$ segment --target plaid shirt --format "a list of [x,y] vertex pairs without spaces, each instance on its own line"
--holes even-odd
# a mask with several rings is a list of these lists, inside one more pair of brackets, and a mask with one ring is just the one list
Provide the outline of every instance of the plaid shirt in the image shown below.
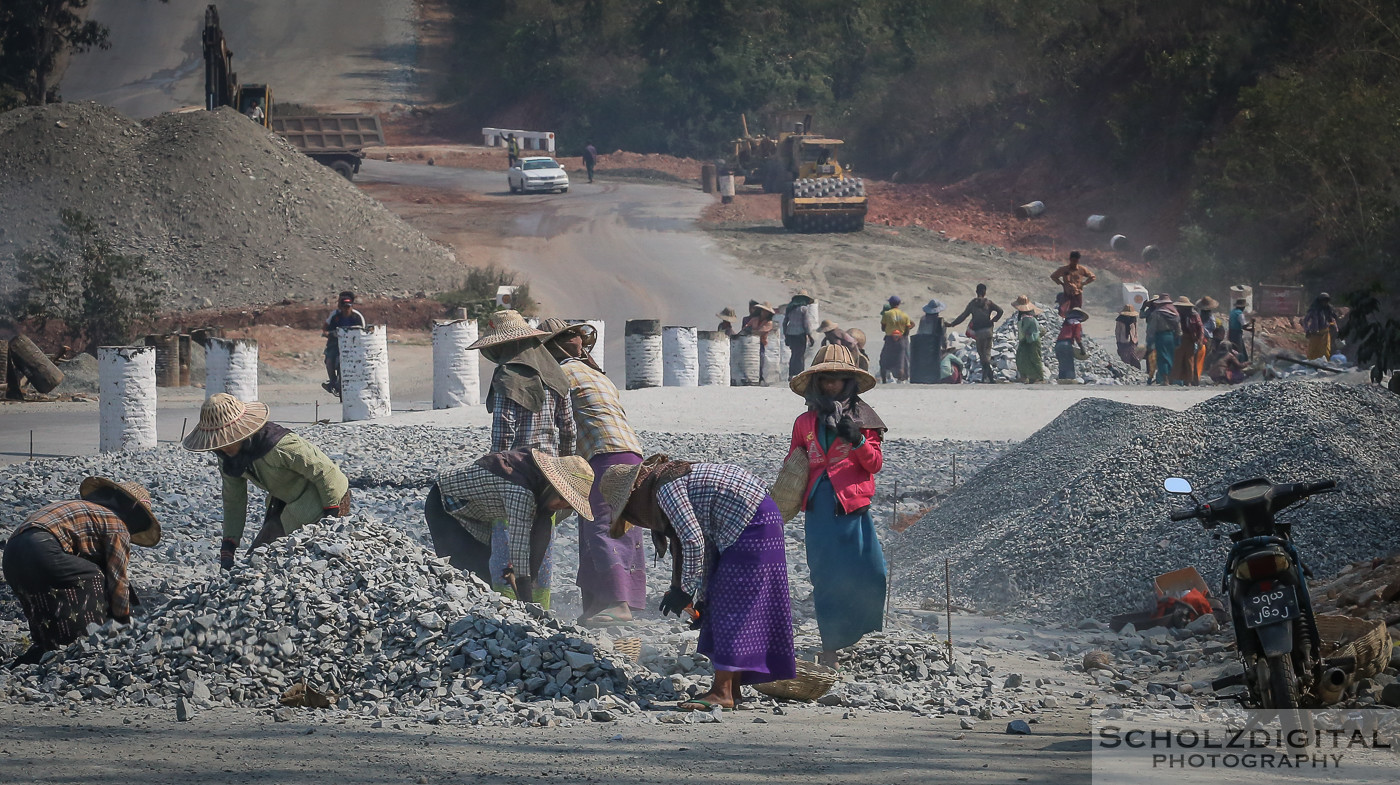
[[497,396],[494,402],[490,452],[501,452],[525,448],[537,448],[552,455],[567,456],[575,453],[576,431],[569,397],[561,397],[546,385],[544,389],[545,402],[540,412],[533,412],[504,396]]
[[568,359],[561,364],[561,369],[569,380],[573,414],[577,427],[577,453],[588,461],[597,455],[627,452],[642,455],[642,444],[627,421],[617,388],[604,374],[578,359]]
[[528,489],[510,482],[475,464],[440,472],[438,483],[445,509],[454,516],[475,539],[485,545],[491,546],[493,522],[507,521],[508,550],[512,566],[517,574],[530,577],[530,538],[537,511],[535,496]]
[[734,543],[751,522],[759,506],[768,496],[768,487],[760,480],[740,467],[728,464],[696,463],[687,475],[660,486],[657,490],[657,502],[680,537],[682,551],[682,588],[699,600],[699,591],[713,565],[714,557]]
[[48,505],[31,514],[13,533],[11,537],[32,529],[41,529],[53,534],[65,552],[93,561],[103,567],[111,617],[125,618],[130,616],[128,568],[130,549],[130,535],[126,526],[116,514],[101,505],[79,500],[69,500]]

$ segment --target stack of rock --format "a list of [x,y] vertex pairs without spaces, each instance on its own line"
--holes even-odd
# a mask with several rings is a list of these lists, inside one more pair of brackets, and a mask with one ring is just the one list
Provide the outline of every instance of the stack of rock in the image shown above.
[[[1075,362],[1077,378],[1085,384],[1126,384],[1147,383],[1146,372],[1123,363],[1114,350],[1105,349],[1087,335],[1083,341],[1089,358]],[[995,330],[992,355],[994,379],[1005,381],[1015,381],[1017,377],[1015,358],[1018,340],[1017,313],[1010,310]],[[1055,308],[1037,304],[1042,311],[1036,318],[1040,325],[1042,356],[1047,380],[1055,380],[1058,370],[1058,363],[1054,354],[1055,339],[1064,323]],[[968,371],[969,381],[982,381],[982,370],[974,341],[959,332],[952,340]]]

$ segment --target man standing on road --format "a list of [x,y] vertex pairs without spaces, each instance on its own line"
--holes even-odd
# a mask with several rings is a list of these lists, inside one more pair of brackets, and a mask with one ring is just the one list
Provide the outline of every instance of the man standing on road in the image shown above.
[[1082,291],[1084,286],[1095,281],[1096,277],[1088,268],[1080,265],[1080,251],[1071,251],[1068,264],[1057,269],[1050,276],[1052,281],[1062,286],[1064,296],[1060,302],[1060,313],[1062,317],[1067,315],[1071,308],[1083,308],[1083,295]]
[[1227,339],[1244,360],[1248,360],[1248,355],[1244,343],[1244,335],[1246,331],[1253,332],[1253,326],[1247,323],[1245,308],[1247,303],[1246,299],[1240,298],[1233,301],[1233,307],[1229,314],[1227,328]]
[[516,164],[519,158],[520,149],[518,141],[514,133],[510,133],[507,138],[508,168],[513,168]]
[[324,355],[328,381],[322,384],[323,389],[339,397],[341,393],[340,366],[340,353],[338,339],[338,329],[346,327],[356,327],[363,328],[367,325],[363,314],[354,308],[355,296],[352,291],[343,291],[339,294],[337,309],[328,316],[323,325],[323,334],[327,339]]
[[970,301],[961,315],[946,326],[955,327],[971,316],[970,329],[973,331],[982,372],[982,383],[996,383],[992,370],[991,353],[995,323],[1003,316],[1003,310],[986,296],[987,288],[985,284],[978,284],[976,288],[976,297]]
[[594,173],[597,157],[597,151],[590,139],[586,144],[583,153],[583,161],[587,170],[588,182],[593,184],[594,178]]
[[899,308],[902,301],[896,294],[888,298],[888,306],[883,312],[881,318],[881,327],[885,337],[880,357],[881,381],[885,383],[892,381],[907,381],[909,373],[909,333],[914,324],[911,318]]
[[790,351],[789,373],[791,379],[804,371],[806,350],[814,344],[814,327],[811,315],[811,307],[815,301],[805,289],[794,294],[785,311],[784,326],[784,339]]

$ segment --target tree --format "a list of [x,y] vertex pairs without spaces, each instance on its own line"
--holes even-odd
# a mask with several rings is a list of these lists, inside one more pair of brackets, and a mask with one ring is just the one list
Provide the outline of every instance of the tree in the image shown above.
[[110,47],[107,26],[83,18],[90,0],[6,0],[0,7],[0,110],[7,109],[6,102],[42,106],[50,100],[50,80],[61,56],[65,51],[79,53],[95,48],[106,49]]
[[12,297],[11,310],[20,319],[33,319],[42,330],[50,320],[63,322],[69,342],[92,351],[98,346],[125,344],[135,324],[153,319],[160,302],[160,274],[152,268],[144,256],[118,253],[99,233],[95,222],[78,211],[64,209],[60,215],[61,224],[55,230],[52,246],[29,249],[20,253],[17,275],[19,287]]

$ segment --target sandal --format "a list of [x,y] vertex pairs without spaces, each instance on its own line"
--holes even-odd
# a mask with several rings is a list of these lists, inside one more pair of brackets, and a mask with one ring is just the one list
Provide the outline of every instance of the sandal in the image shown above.
[[606,611],[602,611],[591,616],[579,620],[580,624],[587,627],[625,626],[635,623],[635,618],[620,618]]
[[[677,703],[677,710],[691,712],[698,711],[711,712],[716,705],[726,712],[733,711],[733,707],[725,707],[721,704],[700,699],[691,699]],[[699,709],[693,708],[686,709],[685,706],[693,706],[703,707]]]

